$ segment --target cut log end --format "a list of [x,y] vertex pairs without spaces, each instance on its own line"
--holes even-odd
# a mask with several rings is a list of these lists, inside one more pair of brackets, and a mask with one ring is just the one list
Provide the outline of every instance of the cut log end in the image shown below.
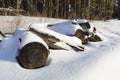
[[93,35],[87,39],[91,42],[98,42],[103,40],[97,35]]
[[79,40],[80,38],[82,42],[83,41],[85,37],[85,35],[83,31],[79,29],[78,29],[75,34],[75,36],[79,38]]
[[38,68],[44,66],[48,57],[49,53],[50,52],[46,49],[47,48],[40,43],[34,42],[33,42],[31,43],[30,43],[26,45],[22,48],[21,49],[18,55],[17,59],[20,65],[25,68],[29,69],[33,69]]

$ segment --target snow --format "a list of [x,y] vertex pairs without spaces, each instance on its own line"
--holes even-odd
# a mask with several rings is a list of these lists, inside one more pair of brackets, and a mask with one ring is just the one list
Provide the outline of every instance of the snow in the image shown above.
[[[98,61],[98,63],[94,66],[95,67],[91,69],[87,74],[87,77],[83,80],[89,80],[87,79],[94,80],[119,80],[120,78],[119,77],[120,71],[119,67],[120,67],[119,63],[120,59],[119,60],[120,55],[118,50],[120,49],[120,46],[116,46],[117,48],[111,51],[110,51],[108,55],[103,57],[103,59],[102,57],[100,61]],[[98,78],[99,75],[100,78]]]
[[[23,34],[17,39],[21,39],[20,45],[19,48],[20,49],[26,45],[32,42],[36,42],[40,43],[46,47],[46,49],[49,49],[47,45],[43,40],[42,38],[41,38],[29,31],[22,33],[19,34]],[[17,32],[18,32],[18,31],[17,30]]]
[[85,23],[89,21],[85,19],[84,19],[77,19],[77,22],[80,23]]
[[47,28],[47,25],[48,27],[49,23],[33,23],[31,24],[30,25],[30,26],[34,26],[38,27]]
[[[91,21],[90,23],[94,25],[97,29],[97,31],[103,39],[103,41],[101,42],[97,42],[95,43],[91,42],[86,45],[85,46],[85,51],[83,52],[76,52],[72,50],[71,51],[61,50],[50,50],[50,54],[45,67],[36,69],[25,69],[19,66],[16,59],[17,51],[17,50],[19,47],[19,40],[18,38],[22,35],[18,35],[23,32],[24,34],[24,30],[20,30],[18,31],[13,35],[8,36],[8,37],[3,39],[3,40],[0,44],[0,80],[120,80],[119,73],[120,75],[120,55],[119,51],[120,47],[119,42],[120,44],[120,21],[118,20],[109,20],[105,22],[103,21]],[[5,20],[10,19],[7,17],[1,17]],[[59,22],[64,20],[56,20],[57,23],[57,21]],[[0,23],[3,24],[1,18],[0,20],[1,22]],[[32,22],[36,21],[37,22],[36,18],[33,19],[36,19]],[[73,39],[71,42],[74,41]],[[5,22],[8,23],[10,22]]]
[[[54,31],[58,32],[62,34],[69,35],[74,35],[77,30],[79,29],[84,30],[79,26],[81,25],[77,24],[74,20],[70,20],[60,23],[54,24],[53,26],[49,27],[48,28]],[[72,23],[75,22],[75,24]],[[82,22],[82,21],[81,20],[81,22]]]

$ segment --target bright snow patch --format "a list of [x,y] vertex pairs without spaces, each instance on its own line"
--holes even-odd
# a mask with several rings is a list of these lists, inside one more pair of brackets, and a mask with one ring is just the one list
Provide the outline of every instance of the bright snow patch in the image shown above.
[[80,25],[76,23],[74,25],[73,22],[75,21],[71,20],[66,21],[61,23],[54,24],[53,26],[49,27],[48,28],[54,31],[58,32],[62,34],[69,35],[74,35],[77,30],[79,29],[83,30],[80,26]]

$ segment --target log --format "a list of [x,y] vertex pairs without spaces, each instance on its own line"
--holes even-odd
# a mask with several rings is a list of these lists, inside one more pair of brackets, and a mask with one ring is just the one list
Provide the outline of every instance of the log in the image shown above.
[[[40,28],[40,27],[43,28],[47,28],[51,30],[65,35],[70,36],[75,36],[79,38],[79,40],[80,38],[82,42],[83,42],[85,38],[85,34],[83,29],[79,24],[78,25],[76,21],[68,20],[70,21],[66,21],[61,23],[54,24],[42,23],[34,23],[29,26],[34,26]],[[83,21],[83,24],[87,24],[86,23]],[[82,21],[78,21],[81,22],[82,22]],[[89,24],[89,23],[88,22],[88,24]],[[90,28],[90,25],[89,26]],[[85,25],[85,27],[86,27],[86,26]],[[81,23],[81,24],[82,24],[82,23]]]
[[40,37],[46,42],[50,49],[62,49],[67,50],[62,47],[58,45],[55,45],[55,43],[61,41],[59,39],[51,35],[46,34],[42,33],[40,33],[37,31],[31,28],[30,28],[29,32],[30,31],[34,33]]
[[80,51],[84,51],[84,48],[82,47],[81,40],[79,38],[75,37],[73,37],[61,34],[46,28],[37,27],[33,26],[31,26],[29,27],[29,31],[30,31],[34,33],[40,37],[42,37],[42,39],[46,42],[49,47],[52,47],[52,45],[54,49],[55,48],[66,49],[64,47],[55,45],[53,44],[59,42],[64,43],[69,46],[74,50],[77,51],[75,50]]
[[94,34],[89,37],[88,38],[89,41],[92,42],[98,42],[103,40],[96,34]]
[[82,27],[80,27],[79,23],[78,25],[76,21],[72,20],[67,20],[69,21],[65,21],[63,22],[50,25],[50,27],[48,24],[48,29],[52,30],[59,33],[70,36],[70,35],[73,36],[74,36],[77,30],[79,29],[83,31]]
[[19,52],[17,56],[18,63],[24,68],[29,69],[33,69],[38,68],[44,66],[47,60],[49,53],[49,49],[46,43],[39,37],[35,35],[28,31],[29,32],[25,32],[23,36],[22,34],[22,37],[18,40],[20,40],[20,43]]
[[81,38],[82,43],[84,41],[85,37],[85,33],[80,29],[79,29],[75,32],[75,36],[79,38],[80,40]]

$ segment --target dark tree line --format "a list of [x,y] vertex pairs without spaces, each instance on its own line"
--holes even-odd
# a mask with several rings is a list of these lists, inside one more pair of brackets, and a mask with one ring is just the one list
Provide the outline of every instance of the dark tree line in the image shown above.
[[[72,18],[77,18],[94,19],[109,19],[113,17],[114,10],[115,6],[115,0],[0,0],[0,6],[1,8],[5,8],[12,7],[19,10],[19,9],[23,9],[25,12],[19,14],[25,15],[38,16],[48,17],[61,18],[67,18],[65,19]],[[17,12],[16,14],[18,14]]]
[[116,18],[118,18],[120,21],[120,0],[116,0],[116,5],[115,5],[113,17]]

